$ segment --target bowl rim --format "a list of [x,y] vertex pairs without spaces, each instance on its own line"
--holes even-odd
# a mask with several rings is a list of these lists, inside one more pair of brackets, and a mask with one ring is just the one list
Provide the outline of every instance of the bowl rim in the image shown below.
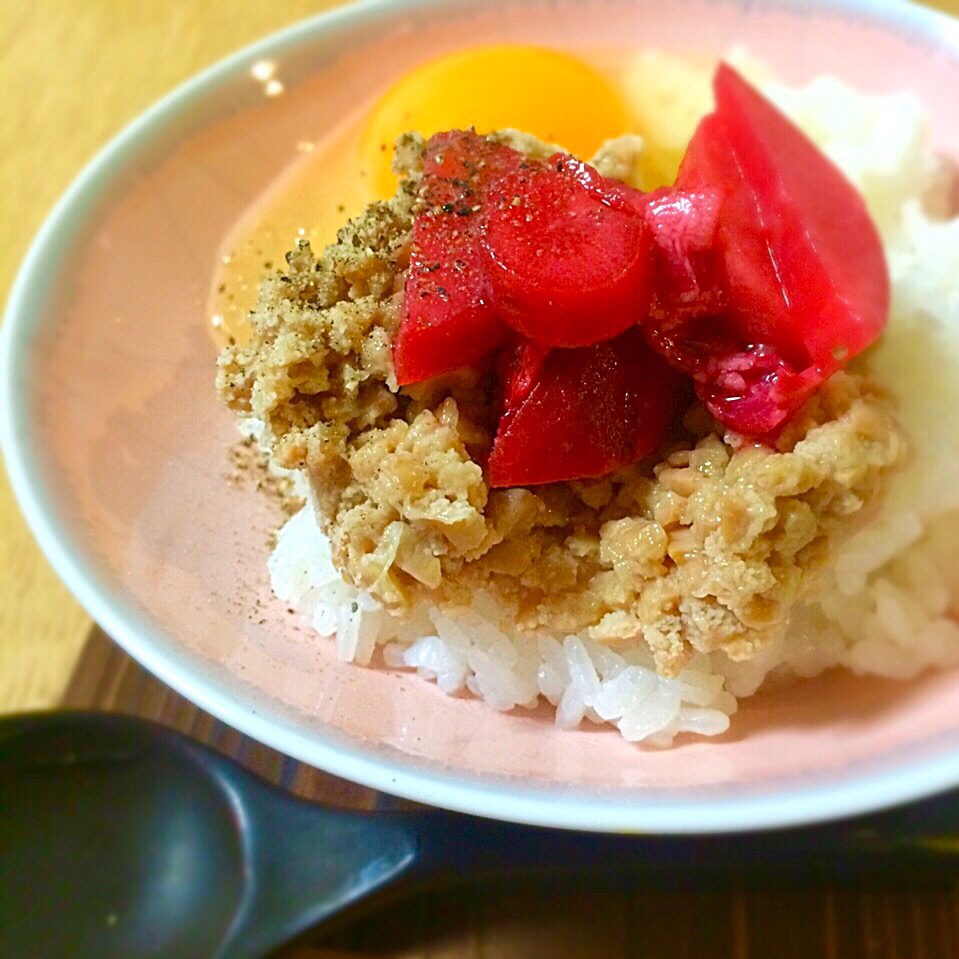
[[[237,51],[190,78],[129,123],[89,161],[50,212],[30,246],[11,289],[0,334],[0,442],[14,494],[31,531],[55,571],[92,618],[137,661],[173,689],[230,726],[286,754],[357,783],[403,797],[460,812],[536,825],[605,832],[714,833],[803,825],[872,811],[927,796],[959,784],[959,744],[950,754],[915,759],[888,769],[810,786],[781,786],[771,791],[721,797],[653,798],[640,791],[624,799],[520,780],[488,780],[483,775],[448,769],[415,757],[385,758],[375,744],[341,744],[332,736],[307,734],[282,716],[264,716],[214,678],[185,669],[168,638],[122,601],[59,527],[54,499],[48,494],[37,448],[29,441],[29,405],[16,377],[45,304],[32,291],[46,287],[52,262],[58,270],[117,173],[197,103],[259,59],[277,55],[326,33],[375,22],[382,14],[398,12],[395,0],[359,0],[287,27]],[[959,21],[906,1],[894,5],[874,0],[775,0],[775,5],[808,13],[811,8],[855,14],[959,47]],[[403,9],[427,9],[447,6],[453,0],[403,0]],[[470,0],[477,7],[488,0]]]

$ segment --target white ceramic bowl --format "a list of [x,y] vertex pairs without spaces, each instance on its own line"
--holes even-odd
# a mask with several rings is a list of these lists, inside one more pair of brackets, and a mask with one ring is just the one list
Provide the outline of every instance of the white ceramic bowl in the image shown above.
[[[257,492],[226,483],[233,420],[213,396],[214,355],[203,307],[218,244],[241,212],[294,157],[298,141],[320,135],[410,65],[443,50],[490,40],[524,40],[570,48],[655,46],[715,54],[740,41],[791,81],[831,72],[866,90],[913,89],[930,109],[940,147],[959,155],[959,28],[950,20],[902,3],[788,2],[623,0],[476,2],[365,2],[297,25],[227,59],[186,84],[133,123],[89,165],[54,210],[29,252],[11,296],[2,335],[0,421],[8,469],[27,519],[56,569],[87,609],[119,643],[164,681],[230,725],[290,755],[361,783],[436,805],[504,819],[593,830],[703,832],[803,823],[869,810],[959,785],[959,673],[934,674],[907,685],[833,675],[746,703],[728,736],[660,752],[633,748],[612,732],[559,732],[544,712],[502,716],[469,699],[450,699],[417,678],[336,663],[331,644],[310,635],[269,595],[266,536],[278,519]],[[260,59],[274,60],[286,92],[267,100],[249,70]]]

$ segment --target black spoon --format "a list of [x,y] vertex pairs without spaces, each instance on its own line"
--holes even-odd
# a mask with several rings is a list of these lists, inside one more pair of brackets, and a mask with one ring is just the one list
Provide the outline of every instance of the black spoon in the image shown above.
[[621,837],[538,829],[438,812],[362,814],[310,804],[285,794],[225,758],[165,727],[116,714],[63,712],[0,719],[0,955],[15,957],[156,957],[236,959],[264,956],[310,929],[347,917],[386,898],[452,879],[499,878],[525,872],[589,871],[594,877],[627,872],[630,878],[662,887],[744,879],[953,878],[959,871],[959,807],[954,796],[844,824],[743,836],[681,837]]

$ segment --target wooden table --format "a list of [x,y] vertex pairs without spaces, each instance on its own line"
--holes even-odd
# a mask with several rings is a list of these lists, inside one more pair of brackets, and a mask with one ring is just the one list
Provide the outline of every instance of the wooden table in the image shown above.
[[[700,895],[539,887],[433,900],[390,913],[344,935],[332,950],[300,949],[300,959],[337,955],[495,959],[670,957],[746,957],[949,959],[959,958],[959,896],[954,888],[919,892],[844,890],[730,892]],[[181,80],[239,46],[295,20],[334,5],[335,0],[288,0],[273,4],[244,0],[201,3],[181,0],[0,0],[0,292],[7,290],[28,243],[44,215],[82,164],[122,125]],[[63,588],[35,546],[14,504],[5,476],[0,480],[0,712],[65,703],[119,708],[148,715],[188,730],[271,775],[280,758],[203,716],[143,672],[101,634]],[[384,801],[359,788],[303,768],[296,785],[304,793],[365,806]],[[937,0],[936,7],[959,14],[959,0]]]

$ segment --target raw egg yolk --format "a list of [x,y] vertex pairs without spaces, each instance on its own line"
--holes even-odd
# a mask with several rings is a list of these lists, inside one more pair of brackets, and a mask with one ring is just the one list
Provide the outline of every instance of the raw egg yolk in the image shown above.
[[508,127],[531,133],[578,156],[588,159],[607,138],[622,134],[628,129],[628,113],[614,86],[598,71],[570,54],[528,45],[494,45],[469,49],[428,62],[404,76],[380,99],[369,115],[362,140],[363,162],[378,194],[385,197],[395,192],[396,180],[391,168],[394,141],[402,132],[417,131],[427,136],[441,130],[473,127],[481,133]]

